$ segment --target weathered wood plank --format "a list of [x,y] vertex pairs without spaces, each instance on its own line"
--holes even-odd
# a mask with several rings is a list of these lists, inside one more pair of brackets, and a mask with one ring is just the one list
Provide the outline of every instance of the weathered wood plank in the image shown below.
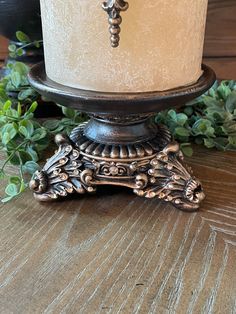
[[[236,154],[232,152],[223,153],[198,147],[193,158],[188,160],[203,183],[207,196],[200,212],[193,214],[182,213],[170,206],[155,200],[144,200],[135,196],[125,189],[116,189],[102,190],[100,194],[70,199],[61,203],[39,204],[33,200],[31,192],[8,204],[0,206],[0,313],[90,313],[217,313],[221,314],[236,313],[236,273],[235,269],[236,249]],[[219,1],[215,0],[210,2],[209,19],[220,21],[220,25],[224,25],[226,17],[230,22],[230,29],[225,32],[213,23],[209,30],[208,42],[206,48],[207,55],[235,55],[235,35],[234,0]],[[215,69],[219,78],[236,78],[236,58],[209,58],[205,61]],[[5,48],[0,43],[0,57]],[[218,9],[223,5],[223,10]]]
[[228,58],[204,58],[204,63],[205,63],[211,67],[213,68],[216,73],[218,79],[232,79],[236,80],[236,57],[234,58],[230,58],[232,57]]
[[209,5],[207,23],[205,45],[205,56],[211,57],[214,56],[236,56],[236,18],[235,20],[236,12],[236,4],[235,0],[210,0]]
[[176,313],[234,313],[236,292],[236,274],[235,269],[236,247],[236,154],[232,152],[223,153],[198,147],[195,151],[195,156],[188,161],[203,182],[207,197],[200,212],[191,214],[181,212],[157,200],[146,200],[136,197],[126,189],[101,189],[101,193],[93,196],[75,197],[62,202],[47,204],[39,204],[34,201],[30,192],[9,204],[0,206],[0,313]]
[[7,48],[8,44],[8,40],[3,37],[0,34],[0,62],[4,60],[7,54],[7,50],[8,50]]

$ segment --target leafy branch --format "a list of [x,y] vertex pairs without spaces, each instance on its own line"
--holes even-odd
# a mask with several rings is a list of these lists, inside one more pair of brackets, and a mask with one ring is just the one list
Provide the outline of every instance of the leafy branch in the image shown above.
[[[28,185],[28,175],[33,174],[35,170],[39,168],[38,161],[41,156],[41,152],[45,150],[48,146],[50,141],[48,131],[36,121],[33,119],[35,111],[37,107],[37,103],[33,102],[27,111],[23,113],[21,104],[19,102],[16,109],[15,109],[11,101],[9,100],[3,104],[0,104],[0,148],[6,155],[6,159],[0,167],[0,175],[1,179],[8,179],[8,184],[5,190],[7,196],[2,199],[2,203],[8,201],[24,191]],[[17,166],[18,172],[16,175],[12,176],[6,172],[6,167],[10,164]]]
[[[0,179],[9,180],[5,190],[6,196],[0,200],[3,202],[7,202],[19,195],[27,188],[31,176],[39,167],[38,163],[46,149],[53,144],[53,135],[62,131],[68,134],[72,131],[73,128],[86,119],[86,116],[81,114],[75,110],[63,107],[64,118],[49,120],[43,123],[39,123],[34,117],[34,113],[37,108],[38,104],[34,101],[28,109],[22,110],[22,106],[19,102],[16,109],[14,108],[14,104],[9,100],[3,104],[0,104],[0,149],[6,154],[6,158],[0,168]],[[15,166],[14,170],[18,172],[13,177],[9,169],[9,165]]]
[[43,40],[37,40],[33,41],[29,38],[30,37],[21,31],[17,31],[16,33],[16,37],[21,44],[18,48],[18,46],[14,44],[10,44],[8,47],[10,57],[15,58],[20,57],[24,55],[24,50],[27,48],[38,48],[42,47],[43,43]]
[[29,71],[29,67],[25,64],[21,62],[17,62],[13,63],[8,63],[6,67],[6,74],[0,81],[0,102],[5,102],[10,99],[13,104],[17,104],[18,101],[23,102],[24,106],[29,105],[34,101],[38,99],[39,95],[29,84],[27,77]]
[[221,82],[216,82],[214,86],[205,94],[189,103],[178,111],[174,110],[165,111],[160,113],[156,116],[156,122],[167,125],[175,139],[181,143],[181,147],[185,155],[191,156],[193,152],[192,150],[191,143],[201,144],[208,148],[216,148],[223,151],[230,150],[236,150],[236,81],[223,81]]

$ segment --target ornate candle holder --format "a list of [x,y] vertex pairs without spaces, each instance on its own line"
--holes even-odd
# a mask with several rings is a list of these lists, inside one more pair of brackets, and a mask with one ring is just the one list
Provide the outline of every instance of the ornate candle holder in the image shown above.
[[29,77],[30,84],[41,94],[51,100],[87,113],[91,118],[89,122],[80,125],[73,130],[69,138],[60,134],[56,135],[55,141],[59,148],[47,162],[42,170],[36,172],[30,186],[34,193],[35,198],[40,201],[49,201],[64,197],[75,192],[80,194],[87,193],[94,193],[98,185],[108,185],[125,186],[132,189],[136,195],[148,198],[157,198],[171,203],[177,208],[188,211],[193,211],[199,208],[200,202],[204,199],[204,195],[201,184],[192,174],[191,170],[188,166],[184,165],[183,156],[177,143],[172,141],[171,134],[164,125],[156,125],[153,121],[153,116],[159,111],[173,107],[178,107],[200,95],[209,89],[215,81],[215,73],[208,67],[203,64],[203,74],[197,83],[188,86],[161,92],[129,93],[107,93],[90,91],[71,88],[55,83],[46,76],[44,64],[42,63],[32,68]]

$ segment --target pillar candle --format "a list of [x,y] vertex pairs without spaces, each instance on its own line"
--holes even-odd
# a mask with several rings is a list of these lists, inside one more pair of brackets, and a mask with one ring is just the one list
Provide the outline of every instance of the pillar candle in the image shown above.
[[129,6],[127,11],[121,12],[122,20],[119,46],[115,48],[111,47],[108,20],[108,14],[101,8],[104,1],[96,0],[41,0],[41,5],[46,71],[48,77],[58,83],[71,87],[89,90],[107,92],[133,92],[162,91],[191,84],[197,81],[201,75],[201,66],[207,7],[208,0],[128,0]]

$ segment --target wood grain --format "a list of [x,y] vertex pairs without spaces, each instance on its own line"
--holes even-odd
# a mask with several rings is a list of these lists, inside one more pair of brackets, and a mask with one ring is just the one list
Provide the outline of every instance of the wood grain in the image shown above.
[[188,161],[203,182],[207,197],[200,212],[191,214],[181,212],[168,205],[155,200],[144,200],[133,195],[129,190],[103,188],[98,195],[72,198],[65,201],[48,204],[39,204],[34,201],[31,192],[27,192],[24,196],[13,202],[0,206],[0,241],[1,245],[0,264],[0,313],[151,313],[236,313],[236,271],[235,267],[236,249],[236,154],[232,152],[223,153],[198,147],[195,150],[195,156]]
[[[230,152],[224,153],[197,147],[193,158],[187,160],[202,181],[207,195],[200,212],[192,214],[182,213],[172,207],[157,200],[144,200],[133,195],[129,190],[116,188],[109,189],[104,187],[95,196],[75,197],[62,202],[47,204],[37,204],[29,191],[18,199],[0,207],[0,313],[6,314],[59,313],[151,313],[175,313],[232,314],[236,312],[236,153]],[[235,0],[211,0],[209,10],[209,23],[205,53],[210,57],[205,62],[213,66],[220,78],[236,78],[235,39]],[[0,60],[5,55],[6,47],[0,39]],[[2,181],[0,191],[4,185]],[[12,167],[11,172],[16,173]]]
[[0,62],[4,60],[7,54],[8,49],[7,48],[8,44],[8,40],[3,37],[0,34]]
[[224,56],[236,57],[236,1],[234,0],[210,0],[209,3],[206,32],[205,49],[204,53],[206,57],[221,56],[226,57]]
[[215,72],[217,76],[217,78],[221,80],[222,79],[236,80],[236,58],[232,57],[222,58],[224,57],[220,58],[204,58],[204,63],[210,66]]

